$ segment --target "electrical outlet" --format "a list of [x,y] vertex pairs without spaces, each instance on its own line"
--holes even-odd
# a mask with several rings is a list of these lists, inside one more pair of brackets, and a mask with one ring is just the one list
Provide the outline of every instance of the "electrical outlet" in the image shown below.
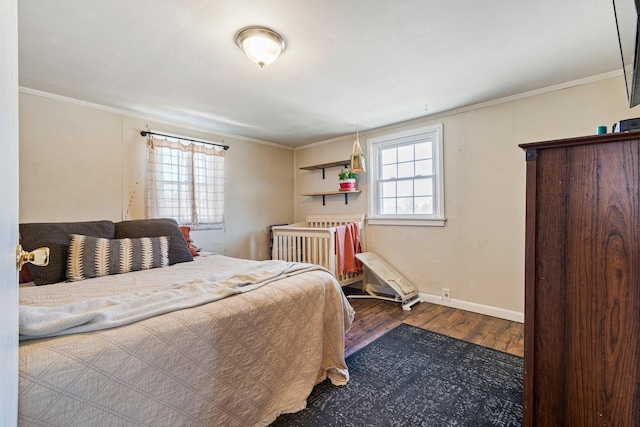
[[445,301],[451,301],[451,293],[449,288],[442,288],[442,300]]

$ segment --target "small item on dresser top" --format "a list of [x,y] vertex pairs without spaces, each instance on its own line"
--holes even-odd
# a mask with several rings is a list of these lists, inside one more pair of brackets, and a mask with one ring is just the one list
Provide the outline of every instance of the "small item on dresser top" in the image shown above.
[[606,134],[607,132],[607,126],[598,126],[597,130],[597,134]]
[[618,122],[613,124],[612,131],[613,133],[620,132],[635,131],[640,130],[640,118],[633,118],[631,119],[621,120]]

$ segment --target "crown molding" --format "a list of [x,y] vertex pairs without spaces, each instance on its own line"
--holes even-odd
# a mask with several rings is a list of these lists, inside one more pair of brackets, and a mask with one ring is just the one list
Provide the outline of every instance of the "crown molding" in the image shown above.
[[180,122],[175,122],[169,121],[164,118],[150,114],[146,114],[134,111],[106,106],[56,94],[20,86],[18,92],[31,95],[82,106],[121,115],[145,120],[149,120],[170,126],[178,127],[196,132],[212,134],[222,137],[232,138],[248,142],[271,146],[292,151],[293,147],[239,135],[221,132],[216,130],[191,126]]
[[[624,75],[622,69],[563,83],[496,99],[428,115],[406,121],[396,123],[364,131],[360,130],[360,136],[366,136],[375,133],[383,132],[394,129],[446,117],[501,104],[566,89],[616,77]],[[342,136],[294,148],[300,150],[323,145],[347,139],[350,136]]]

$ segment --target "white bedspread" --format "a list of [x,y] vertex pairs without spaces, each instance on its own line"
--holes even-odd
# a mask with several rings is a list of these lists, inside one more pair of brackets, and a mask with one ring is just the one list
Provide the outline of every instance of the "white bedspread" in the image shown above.
[[199,279],[183,280],[153,289],[94,298],[55,306],[45,306],[25,303],[20,305],[19,316],[20,340],[48,337],[99,330],[120,326],[176,310],[193,307],[218,300],[236,294],[251,291],[278,279],[314,270],[325,270],[321,266],[309,264],[299,264],[282,261],[265,261],[222,273],[210,273]]
[[[353,311],[333,276],[323,270],[311,270],[272,281],[253,290],[189,308],[173,311],[121,326],[96,331],[21,341],[19,352],[19,426],[266,426],[280,414],[303,409],[314,385],[328,377],[336,386],[348,382],[348,372],[344,357],[344,334],[353,320]],[[212,278],[239,280],[238,272],[259,272],[259,262],[240,260],[217,255],[169,267],[68,283],[20,289],[20,304],[36,307],[53,307],[95,299],[118,298],[138,292],[152,292],[172,284]]]

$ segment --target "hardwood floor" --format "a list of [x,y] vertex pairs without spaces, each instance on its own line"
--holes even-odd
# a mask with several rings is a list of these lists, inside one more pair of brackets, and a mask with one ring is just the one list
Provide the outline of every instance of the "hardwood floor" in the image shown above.
[[425,302],[414,305],[410,311],[404,311],[398,303],[373,299],[349,299],[356,312],[355,318],[351,328],[346,335],[346,352],[347,356],[360,349],[399,324],[404,323],[519,356],[523,357],[524,345],[524,324]]

